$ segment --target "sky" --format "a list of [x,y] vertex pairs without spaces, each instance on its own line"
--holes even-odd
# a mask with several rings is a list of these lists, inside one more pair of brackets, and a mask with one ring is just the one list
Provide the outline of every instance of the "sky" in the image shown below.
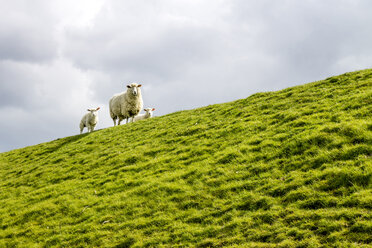
[[331,76],[372,67],[372,1],[366,0],[153,0],[0,0],[0,152],[7,151],[78,134],[80,121],[88,108],[100,107],[97,129],[112,127],[113,123],[109,115],[108,102],[112,95],[126,90],[126,85],[134,82],[142,84],[144,107],[156,108],[153,116],[162,116],[173,112],[241,99],[258,92],[274,91],[297,85],[324,79]]

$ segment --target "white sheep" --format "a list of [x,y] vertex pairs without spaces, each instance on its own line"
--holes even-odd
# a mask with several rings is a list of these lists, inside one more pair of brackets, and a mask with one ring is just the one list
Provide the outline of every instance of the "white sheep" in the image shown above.
[[114,127],[116,124],[116,119],[118,119],[118,126],[120,123],[123,119],[126,119],[126,123],[128,123],[128,118],[132,118],[131,122],[133,122],[133,118],[139,113],[142,108],[143,104],[142,96],[140,87],[142,86],[141,84],[133,83],[127,86],[127,91],[119,94],[114,95],[109,101],[109,105],[110,115],[114,122]]
[[98,121],[98,116],[97,111],[101,108],[99,107],[95,109],[88,109],[86,110],[90,112],[86,114],[82,117],[80,124],[80,135],[83,131],[84,127],[87,127],[89,133],[90,132],[94,131],[94,129]]
[[155,111],[155,108],[146,108],[143,110],[147,113],[143,114],[142,114],[135,116],[133,120],[134,122],[137,121],[145,119],[151,118],[153,114],[153,111]]

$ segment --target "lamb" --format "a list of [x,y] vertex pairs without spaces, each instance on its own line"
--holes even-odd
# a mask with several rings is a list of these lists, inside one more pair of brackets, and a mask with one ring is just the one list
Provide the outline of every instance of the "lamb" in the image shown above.
[[153,111],[155,111],[155,108],[146,108],[143,110],[147,113],[143,114],[141,114],[137,116],[135,116],[133,120],[134,122],[137,121],[145,119],[151,118],[153,114]]
[[98,121],[98,116],[97,111],[101,108],[99,107],[95,109],[87,109],[90,113],[85,114],[82,118],[80,124],[80,135],[83,131],[84,127],[87,127],[89,133],[90,132],[94,131],[94,129]]
[[109,107],[110,115],[114,122],[114,126],[116,126],[116,119],[118,119],[118,126],[120,123],[123,119],[126,119],[126,123],[128,123],[128,119],[132,117],[131,122],[133,122],[133,118],[139,113],[142,108],[143,104],[142,96],[140,86],[141,88],[142,84],[132,83],[129,85],[127,85],[127,91],[115,95],[110,99],[109,103]]

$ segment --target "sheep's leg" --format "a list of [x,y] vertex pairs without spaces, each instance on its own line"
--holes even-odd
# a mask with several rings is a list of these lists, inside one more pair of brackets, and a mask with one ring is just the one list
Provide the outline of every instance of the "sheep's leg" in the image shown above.
[[81,123],[80,126],[80,134],[82,134],[84,128],[84,124]]
[[120,125],[120,124],[123,119],[119,117],[118,121],[118,125]]

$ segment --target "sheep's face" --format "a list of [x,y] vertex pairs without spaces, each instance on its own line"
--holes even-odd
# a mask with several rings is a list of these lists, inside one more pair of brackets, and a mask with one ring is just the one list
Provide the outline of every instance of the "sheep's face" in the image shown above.
[[128,89],[126,90],[134,96],[137,96],[139,94],[139,90],[141,89],[138,89],[142,86],[141,84],[133,83],[129,85],[127,85],[127,87]]
[[98,114],[97,111],[101,108],[99,107],[95,109],[90,109],[86,110],[88,111],[95,116],[99,115]]
[[143,110],[147,113],[145,114],[152,116],[153,112],[154,110],[155,112],[155,108],[146,108]]

